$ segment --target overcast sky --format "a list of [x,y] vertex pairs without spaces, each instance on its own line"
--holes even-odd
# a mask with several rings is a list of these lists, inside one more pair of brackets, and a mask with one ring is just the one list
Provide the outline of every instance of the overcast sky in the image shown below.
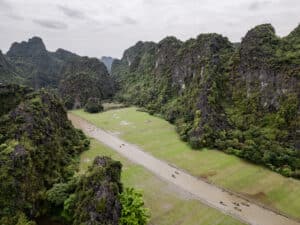
[[74,52],[78,54],[99,57],[106,55],[116,57],[121,57],[124,50],[140,40],[158,41],[167,36],[173,35],[182,40],[188,39],[202,33],[214,32],[223,34],[232,41],[236,42],[240,40],[250,28],[263,23],[272,23],[279,36],[286,35],[300,23],[300,0],[0,0],[0,49],[6,53],[12,42],[26,40],[33,36],[40,36],[44,41],[48,50],[53,51],[60,47]]

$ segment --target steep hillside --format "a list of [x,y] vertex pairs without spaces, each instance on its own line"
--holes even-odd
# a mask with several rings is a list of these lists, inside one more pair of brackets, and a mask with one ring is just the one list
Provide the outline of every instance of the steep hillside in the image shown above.
[[75,129],[67,118],[67,115],[59,99],[52,94],[44,91],[34,92],[28,88],[15,85],[0,85],[0,96],[1,106],[5,106],[0,110],[0,162],[0,209],[0,223],[5,225],[16,224],[27,216],[33,218],[44,214],[49,210],[48,205],[45,200],[46,191],[56,183],[65,182],[73,176],[77,164],[75,158],[81,152],[88,147],[89,142],[82,133]]
[[83,107],[89,98],[93,98],[104,99],[111,98],[114,93],[114,83],[105,66],[101,61],[95,58],[82,57],[63,49],[58,49],[54,52],[48,52],[41,38],[37,37],[33,37],[26,42],[17,43],[13,43],[6,56],[3,56],[0,52],[0,82],[5,83],[20,83],[32,87],[37,90],[43,87],[50,88],[58,90],[68,109]]
[[217,148],[264,165],[285,175],[299,177],[300,157],[297,133],[299,129],[299,76],[300,72],[299,53],[299,26],[291,34],[284,38],[277,37],[273,27],[266,23],[250,30],[239,45],[230,43],[227,38],[217,34],[201,34],[197,38],[182,42],[173,37],[167,37],[157,44],[152,42],[139,42],[134,46],[125,51],[121,60],[114,60],[112,68],[112,74],[117,83],[119,90],[117,96],[119,100],[144,107],[151,113],[157,113],[162,115],[169,121],[176,124],[178,133],[182,139],[187,141],[195,148],[206,147]]
[[242,41],[238,57],[234,60],[233,69],[231,76],[231,87],[232,93],[231,105],[227,109],[228,116],[234,129],[228,136],[233,140],[225,144],[232,147],[229,151],[253,161],[268,165],[269,167],[286,175],[291,175],[299,177],[299,170],[300,166],[299,161],[300,156],[297,133],[300,124],[299,109],[300,85],[299,81],[300,77],[300,57],[293,57],[299,53],[299,49],[293,47],[300,39],[300,35],[291,41],[289,36],[281,39],[275,35],[274,28],[268,24],[264,24],[256,27],[248,32]]

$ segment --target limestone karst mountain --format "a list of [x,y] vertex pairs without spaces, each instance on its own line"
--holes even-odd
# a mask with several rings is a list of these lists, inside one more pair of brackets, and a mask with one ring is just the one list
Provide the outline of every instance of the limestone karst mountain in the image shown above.
[[[35,89],[39,89],[44,87],[59,90],[64,101],[73,108],[73,105],[83,107],[86,103],[86,99],[91,98],[110,98],[114,91],[113,81],[109,75],[105,65],[99,60],[95,58],[83,57],[63,49],[59,49],[54,52],[48,52],[41,38],[37,37],[34,37],[26,41],[19,43],[13,43],[6,56],[0,55],[0,64],[5,66],[1,66],[0,82],[7,83],[6,81],[15,81],[15,83],[19,83],[27,85]],[[78,81],[89,84],[85,88],[91,88],[91,90],[83,89],[78,87],[79,83],[76,84],[76,78],[80,77],[80,74],[86,74]],[[85,96],[76,100],[77,104],[74,104],[76,97],[77,96]],[[91,82],[91,76],[97,82]],[[76,90],[76,96],[74,94],[71,90]],[[66,83],[71,79],[73,83]],[[97,91],[90,91],[97,89]]]
[[167,37],[158,43],[150,42],[139,42],[125,51],[121,60],[113,60],[111,76],[104,64],[95,58],[82,57],[62,49],[52,52],[48,51],[40,38],[35,37],[26,42],[14,43],[6,55],[0,55],[0,82],[19,82],[35,88],[47,87],[58,91],[68,109],[83,108],[91,97],[101,100],[115,98],[120,101],[146,108],[148,112],[161,114],[169,121],[176,124],[177,130],[182,140],[188,141],[194,148],[208,147],[220,149],[224,151],[266,166],[285,175],[299,177],[299,129],[300,64],[299,45],[300,39],[299,26],[286,37],[279,38],[270,24],[264,24],[255,27],[248,32],[240,43],[231,43],[227,38],[215,33],[201,34],[197,37],[183,42],[174,37]]
[[300,122],[299,104],[300,88],[299,26],[286,37],[281,38],[276,35],[273,27],[269,24],[262,24],[250,30],[239,45],[230,43],[227,38],[217,34],[200,34],[197,38],[182,42],[174,37],[167,37],[158,43],[148,42],[140,42],[125,51],[121,60],[114,60],[112,67],[112,74],[117,83],[118,89],[117,98],[121,101],[140,106],[145,108],[151,113],[161,114],[169,121],[176,124],[177,130],[181,138],[187,141],[195,148],[204,147],[217,148],[266,166],[285,175],[299,177],[299,146],[297,132]]

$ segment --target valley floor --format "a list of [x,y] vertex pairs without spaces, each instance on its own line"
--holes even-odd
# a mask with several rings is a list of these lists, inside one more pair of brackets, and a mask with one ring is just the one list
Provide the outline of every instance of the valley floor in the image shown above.
[[120,160],[123,166],[122,173],[122,181],[125,187],[133,187],[141,191],[142,191],[144,200],[146,205],[150,210],[151,218],[149,225],[213,225],[242,225],[241,222],[233,218],[203,204],[197,200],[194,200],[190,194],[179,189],[157,177],[145,168],[130,161],[115,151],[92,138],[90,149],[82,154],[80,160],[80,173],[84,173],[93,160],[98,155],[103,155],[111,157],[115,160]]
[[299,199],[300,193],[300,181],[291,178],[287,178],[260,166],[249,163],[235,156],[226,154],[220,151],[210,150],[204,149],[200,151],[193,150],[184,142],[180,141],[173,125],[162,119],[137,110],[135,107],[112,110],[97,114],[92,114],[86,113],[82,110],[72,111],[73,114],[84,118],[98,127],[108,131],[112,131],[121,138],[129,142],[137,145],[157,158],[162,159],[177,166],[187,171],[194,176],[203,178],[216,185],[244,195],[253,200],[293,217],[300,219],[300,203]]
[[[219,209],[227,213],[235,215],[237,217],[253,224],[275,224],[298,224],[294,222],[267,210],[261,208],[254,204],[250,203],[250,206],[246,206],[249,204],[243,200],[207,183],[190,176],[184,172],[175,169],[171,166],[157,159],[146,153],[141,151],[137,147],[127,143],[123,146],[124,142],[117,137],[115,132],[113,135],[96,128],[96,127],[83,121],[71,114],[70,116],[75,124],[79,122],[81,123],[77,125],[90,135],[100,140],[108,145],[137,163],[140,163],[148,169],[172,183],[174,183],[180,188],[186,191],[188,191],[194,194],[194,196],[190,196],[192,199],[196,197],[200,198],[210,205]],[[133,110],[129,108],[129,109],[116,110],[94,115],[86,114],[81,111],[73,112],[82,116],[100,117],[106,114],[110,113],[112,118],[117,119],[121,117],[115,114],[120,111]],[[119,121],[121,125],[126,127],[131,125],[131,122],[122,120]],[[233,204],[235,202],[241,204],[237,207]],[[143,123],[150,123],[152,122],[147,120]],[[157,118],[149,116],[152,120]],[[110,120],[105,120],[106,124]],[[224,221],[220,220],[223,225]],[[212,153],[216,151],[208,151]],[[242,208],[242,212],[238,210]],[[136,112],[139,114],[142,112]],[[129,118],[131,116],[127,114]],[[154,185],[150,185],[151,188]]]

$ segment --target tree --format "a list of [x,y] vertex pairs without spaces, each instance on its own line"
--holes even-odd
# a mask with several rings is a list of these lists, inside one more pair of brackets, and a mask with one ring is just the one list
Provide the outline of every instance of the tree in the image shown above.
[[122,206],[121,217],[119,223],[121,225],[145,225],[148,223],[150,216],[148,209],[144,207],[144,203],[142,194],[138,191],[132,188],[126,188],[120,196],[120,201]]

